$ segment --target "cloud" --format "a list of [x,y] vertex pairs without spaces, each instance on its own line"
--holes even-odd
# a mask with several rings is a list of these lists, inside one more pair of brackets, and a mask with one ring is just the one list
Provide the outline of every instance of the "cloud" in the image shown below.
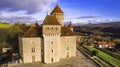
[[57,0],[0,0],[0,11],[16,11],[23,10],[28,11],[26,12],[31,14],[39,11],[41,11],[47,9],[48,9],[49,6],[53,3],[57,2]]
[[87,19],[94,18],[98,18],[102,16],[95,15],[91,15],[89,16],[84,16],[76,17],[76,19]]
[[12,22],[10,23],[15,22],[19,22],[17,21],[22,22],[27,22],[31,23],[35,21],[36,19],[37,18],[31,15],[23,14],[16,13],[14,14],[4,13],[0,13],[0,20],[1,22],[5,21]]

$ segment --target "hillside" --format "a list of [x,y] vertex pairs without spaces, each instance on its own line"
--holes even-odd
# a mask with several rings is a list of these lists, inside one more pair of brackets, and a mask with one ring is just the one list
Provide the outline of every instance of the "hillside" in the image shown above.
[[0,24],[0,28],[10,28],[12,26],[9,24]]
[[119,36],[120,30],[120,24],[118,25],[109,25],[105,24],[107,25],[91,25],[87,26],[89,25],[79,26],[75,26],[74,28],[75,32],[78,32],[82,34],[88,34],[89,35],[90,34],[95,35],[108,36],[115,38],[120,38],[120,34]]

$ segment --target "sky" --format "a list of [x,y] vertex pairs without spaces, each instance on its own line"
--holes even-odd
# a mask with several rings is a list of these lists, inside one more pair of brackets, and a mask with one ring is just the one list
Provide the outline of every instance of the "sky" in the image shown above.
[[31,23],[35,23],[36,21],[41,24],[45,18],[45,16],[51,12],[57,4],[60,6],[63,11],[65,15],[65,22],[69,22],[72,21],[72,23],[79,23],[83,24],[88,23],[96,23],[107,22],[116,21],[120,21],[120,0],[0,0],[0,20],[1,22],[5,21],[6,23],[6,21],[11,23],[19,21],[20,22]]

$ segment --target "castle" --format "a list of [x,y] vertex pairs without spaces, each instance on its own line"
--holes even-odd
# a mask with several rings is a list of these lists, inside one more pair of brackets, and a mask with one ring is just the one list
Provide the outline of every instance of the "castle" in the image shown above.
[[64,26],[64,13],[58,5],[56,5],[56,6],[50,14],[51,15],[47,15],[44,20],[42,24],[40,25],[37,24],[37,23],[30,26],[27,31],[26,31],[20,36],[19,37],[19,51],[22,62],[25,63],[39,62],[50,63],[59,62],[61,58],[62,59],[63,59],[71,57],[75,57],[76,55],[76,37],[73,31],[73,27],[71,23],[67,26]]

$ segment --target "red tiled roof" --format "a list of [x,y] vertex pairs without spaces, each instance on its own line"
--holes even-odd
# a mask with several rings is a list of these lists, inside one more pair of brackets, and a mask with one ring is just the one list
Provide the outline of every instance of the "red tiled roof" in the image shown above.
[[99,43],[98,41],[98,45],[104,45],[108,44],[104,41],[100,41]]
[[108,46],[112,47],[117,45],[113,42],[108,42],[108,44],[107,42]]

